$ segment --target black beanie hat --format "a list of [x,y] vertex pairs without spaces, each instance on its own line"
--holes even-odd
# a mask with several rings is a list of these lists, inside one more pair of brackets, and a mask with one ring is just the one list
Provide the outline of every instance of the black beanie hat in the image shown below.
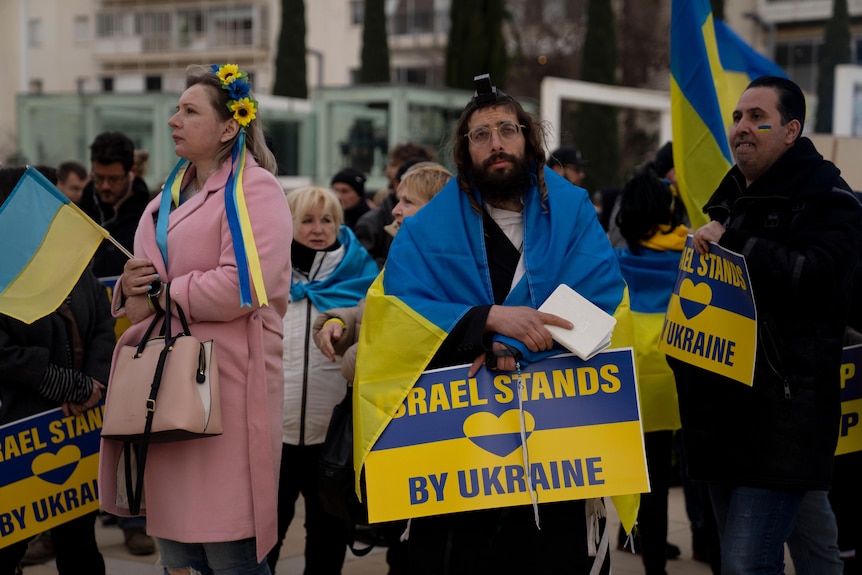
[[661,178],[663,178],[667,172],[674,168],[674,164],[672,148],[672,142],[667,142],[659,149],[653,162],[653,168],[656,174]]
[[364,198],[364,187],[366,180],[366,178],[363,173],[356,169],[348,167],[343,169],[334,175],[331,181],[330,185],[334,185],[336,183],[343,183],[348,185],[356,191],[359,196]]

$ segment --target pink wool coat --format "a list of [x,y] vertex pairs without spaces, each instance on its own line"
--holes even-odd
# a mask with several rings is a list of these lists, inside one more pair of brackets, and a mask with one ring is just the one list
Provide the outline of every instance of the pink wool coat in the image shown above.
[[[193,335],[202,341],[214,339],[219,369],[223,435],[173,443],[150,444],[145,474],[144,503],[148,534],[187,543],[220,542],[256,537],[258,560],[262,560],[276,541],[278,472],[280,463],[283,386],[282,357],[282,317],[286,311],[291,275],[292,220],[283,190],[273,175],[258,166],[248,153],[243,181],[248,210],[259,254],[269,306],[240,307],[237,268],[225,208],[224,189],[231,165],[227,162],[207,180],[205,188],[173,211],[169,217],[167,269],[157,246],[154,217],[158,212],[160,196],[151,201],[142,217],[135,237],[135,256],[152,260],[163,282],[171,281],[171,296],[185,311]],[[112,514],[129,516],[128,508],[122,506],[126,488],[117,481],[122,442],[102,439],[99,480],[101,507]],[[137,345],[150,322],[150,318],[128,328],[117,344],[114,359],[124,345]],[[109,383],[105,410],[110,410],[112,399]]]

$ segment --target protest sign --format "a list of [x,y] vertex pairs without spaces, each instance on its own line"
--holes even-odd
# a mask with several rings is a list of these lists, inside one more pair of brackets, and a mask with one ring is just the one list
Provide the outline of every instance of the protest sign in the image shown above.
[[708,254],[698,255],[692,246],[692,236],[688,236],[679,265],[679,272],[669,304],[659,342],[659,350],[674,358],[752,386],[757,343],[757,322],[755,304],[745,258],[712,243]]
[[842,356],[841,375],[841,399],[842,413],[836,456],[862,450],[862,425],[860,425],[860,414],[862,414],[862,345],[855,345],[844,348]]
[[[518,372],[493,372],[483,368],[472,378],[467,379],[468,365],[428,371],[420,377],[370,452],[365,465],[369,519],[371,523],[471,510],[532,504],[531,485],[538,503],[542,503],[644,492],[649,490],[642,436],[633,354],[631,349],[611,349],[584,361],[570,354],[543,360],[521,370],[521,409],[518,401]],[[526,438],[526,453],[522,446],[522,436]]]
[[97,481],[100,439],[104,407],[101,403],[77,416],[65,416],[60,408],[55,409],[4,425],[0,427],[0,548],[16,543],[56,526],[99,509]]

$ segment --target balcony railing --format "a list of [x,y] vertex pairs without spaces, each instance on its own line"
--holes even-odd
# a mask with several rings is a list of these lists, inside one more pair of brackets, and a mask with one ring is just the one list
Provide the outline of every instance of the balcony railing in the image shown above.
[[397,12],[388,18],[388,31],[390,35],[397,36],[426,34],[448,34],[450,20],[448,11],[444,10],[418,10],[414,11]]
[[188,11],[180,12],[104,12],[97,15],[97,52],[103,54],[130,53],[194,52],[228,48],[269,49],[266,7],[249,5],[246,9],[235,10],[230,14],[225,14],[216,9],[198,12],[194,25],[190,27]]

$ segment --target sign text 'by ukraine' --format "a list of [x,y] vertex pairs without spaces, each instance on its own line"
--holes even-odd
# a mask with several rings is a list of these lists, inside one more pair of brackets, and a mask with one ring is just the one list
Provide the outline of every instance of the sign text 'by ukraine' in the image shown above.
[[[605,351],[585,362],[571,355],[557,356],[531,365],[521,372],[522,391],[519,403],[517,373],[481,370],[472,378],[467,378],[468,366],[428,371],[420,377],[369,454],[365,465],[369,521],[377,522],[471,510],[531,504],[531,486],[540,503],[644,492],[648,489],[632,349]],[[526,455],[522,447],[522,437],[526,438]]]

